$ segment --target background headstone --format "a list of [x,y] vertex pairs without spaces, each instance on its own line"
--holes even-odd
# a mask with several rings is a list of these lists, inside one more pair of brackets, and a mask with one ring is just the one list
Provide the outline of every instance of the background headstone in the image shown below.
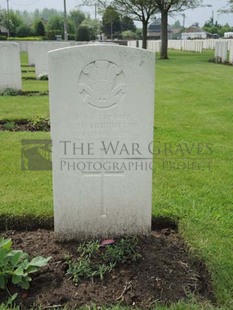
[[20,56],[20,50],[19,45],[15,43],[1,42],[0,45],[0,89],[11,88],[17,90],[21,90],[22,86],[21,77]]
[[53,179],[55,230],[56,238],[60,240],[96,238],[101,238],[133,234],[149,234],[151,226],[152,189],[152,153],[154,106],[154,86],[155,56],[152,52],[128,47],[105,45],[74,47],[49,52],[49,82],[51,125],[51,132],[53,144]]
[[70,43],[68,42],[57,42],[53,41],[55,42],[43,42],[35,43],[35,46],[33,47],[34,51],[34,56],[36,53],[36,57],[34,58],[35,66],[36,77],[39,78],[40,75],[43,74],[48,74],[48,52],[53,50],[62,48],[70,46]]

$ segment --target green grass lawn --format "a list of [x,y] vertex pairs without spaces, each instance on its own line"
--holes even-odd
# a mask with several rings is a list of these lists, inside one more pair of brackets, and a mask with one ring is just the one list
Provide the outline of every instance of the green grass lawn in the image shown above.
[[[212,274],[218,299],[222,304],[227,303],[233,310],[233,234],[233,202],[232,198],[233,190],[233,166],[232,162],[233,146],[233,103],[232,99],[233,67],[213,64],[206,61],[211,57],[210,52],[203,55],[173,52],[170,61],[157,61],[157,83],[155,118],[155,147],[169,143],[173,145],[173,150],[168,155],[160,154],[155,156],[153,186],[153,215],[179,218],[180,231],[192,248],[194,252],[204,258]],[[172,158],[182,157],[180,153],[176,154],[176,145],[186,143],[190,148],[193,144],[204,148],[203,154],[188,156],[186,161]],[[211,145],[212,154],[205,153],[205,144]],[[195,161],[194,169],[188,169],[188,163]],[[179,163],[186,164],[186,169],[178,166]],[[197,163],[202,166],[197,170]]]
[[[233,309],[233,203],[232,199],[233,189],[233,164],[232,160],[233,148],[233,103],[232,99],[233,67],[209,63],[208,59],[213,58],[213,50],[202,54],[184,52],[170,51],[170,60],[166,61],[157,60],[156,69],[156,94],[154,150],[153,199],[153,215],[169,217],[179,220],[179,230],[189,245],[194,254],[204,259],[211,273],[216,294],[220,307],[213,308],[207,305],[200,305],[191,300],[188,305],[180,303],[171,307],[172,310]],[[49,217],[53,215],[52,204],[51,172],[45,171],[21,171],[20,160],[21,152],[20,143],[21,139],[49,138],[49,133],[7,132],[0,132],[1,154],[0,180],[1,184],[1,197],[0,214],[10,216],[24,216]],[[49,112],[47,96],[19,97],[0,97],[1,118],[27,118],[33,115],[45,115]],[[47,81],[34,81],[28,80],[23,82],[25,90],[40,90],[48,85]],[[22,63],[26,64],[26,54],[22,58]],[[155,309],[161,310],[168,309],[162,306]],[[183,147],[184,155],[179,147]],[[185,147],[189,147],[190,155]]]
[[49,109],[48,96],[0,96],[0,119],[3,120],[29,119],[36,115],[46,116],[49,115]]
[[31,91],[35,90],[41,92],[47,92],[48,90],[48,81],[40,80],[23,80],[22,83],[22,90],[25,91]]

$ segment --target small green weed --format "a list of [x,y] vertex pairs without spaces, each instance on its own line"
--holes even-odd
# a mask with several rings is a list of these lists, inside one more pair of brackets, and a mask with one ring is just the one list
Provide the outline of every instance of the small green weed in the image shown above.
[[99,242],[97,241],[90,241],[89,243],[85,242],[81,244],[78,246],[77,251],[80,255],[82,257],[91,257],[99,250],[100,246]]
[[40,268],[46,265],[51,258],[52,257],[44,258],[40,256],[33,258],[30,262],[29,255],[20,250],[12,250],[12,243],[11,239],[0,238],[0,288],[8,291],[7,286],[10,279],[13,284],[18,286],[24,289],[28,289],[30,287],[30,283],[31,279],[30,274],[37,272]]
[[14,121],[7,121],[3,126],[4,130],[13,131],[16,125]]
[[80,282],[84,278],[88,279],[92,279],[95,277],[100,278],[102,281],[106,274],[111,272],[117,265],[122,264],[129,261],[133,261],[135,262],[139,260],[141,256],[137,251],[137,245],[138,241],[136,237],[130,238],[122,239],[114,244],[102,247],[98,241],[85,242],[79,245],[77,251],[80,256],[77,260],[67,256],[66,261],[68,265],[67,275],[71,277],[76,284]]

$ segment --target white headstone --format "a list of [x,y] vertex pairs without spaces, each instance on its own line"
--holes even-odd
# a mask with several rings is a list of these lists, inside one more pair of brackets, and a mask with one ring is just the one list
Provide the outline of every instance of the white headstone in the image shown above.
[[37,52],[37,44],[38,46],[39,42],[28,42],[28,65],[30,66],[35,65],[35,60],[38,55]]
[[233,64],[233,44],[230,50],[229,57],[229,63]]
[[223,41],[221,45],[221,51],[222,57],[221,55],[222,61],[224,64],[228,59],[227,60],[228,48],[228,42]]
[[8,88],[12,88],[16,90],[21,90],[22,86],[21,76],[20,55],[20,50],[19,45],[15,43],[1,42],[0,45],[0,89]]
[[227,61],[228,43],[227,41],[219,40],[220,41],[216,41],[215,48],[215,58],[219,58],[221,61],[223,63]]
[[55,42],[47,42],[35,43],[36,49],[36,55],[37,55],[34,60],[35,62],[35,70],[36,76],[37,78],[41,75],[39,74],[48,74],[48,52],[53,50],[62,48],[70,46],[70,43],[68,42],[57,42],[53,41]]
[[152,153],[154,106],[154,88],[155,56],[152,52],[128,47],[105,45],[72,47],[54,51],[49,53],[49,82],[51,125],[51,131],[53,147],[53,179],[55,230],[56,238],[60,240],[96,238],[101,238],[132,234],[149,234],[151,227],[152,188]]

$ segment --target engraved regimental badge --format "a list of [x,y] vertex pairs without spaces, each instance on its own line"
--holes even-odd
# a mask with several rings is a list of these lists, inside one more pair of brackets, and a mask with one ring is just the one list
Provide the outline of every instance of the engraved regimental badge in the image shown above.
[[98,60],[92,62],[86,66],[85,66],[80,75],[79,82],[79,91],[83,96],[84,102],[96,108],[108,108],[120,103],[126,92],[125,74],[121,68],[114,63],[110,61],[102,60]]

